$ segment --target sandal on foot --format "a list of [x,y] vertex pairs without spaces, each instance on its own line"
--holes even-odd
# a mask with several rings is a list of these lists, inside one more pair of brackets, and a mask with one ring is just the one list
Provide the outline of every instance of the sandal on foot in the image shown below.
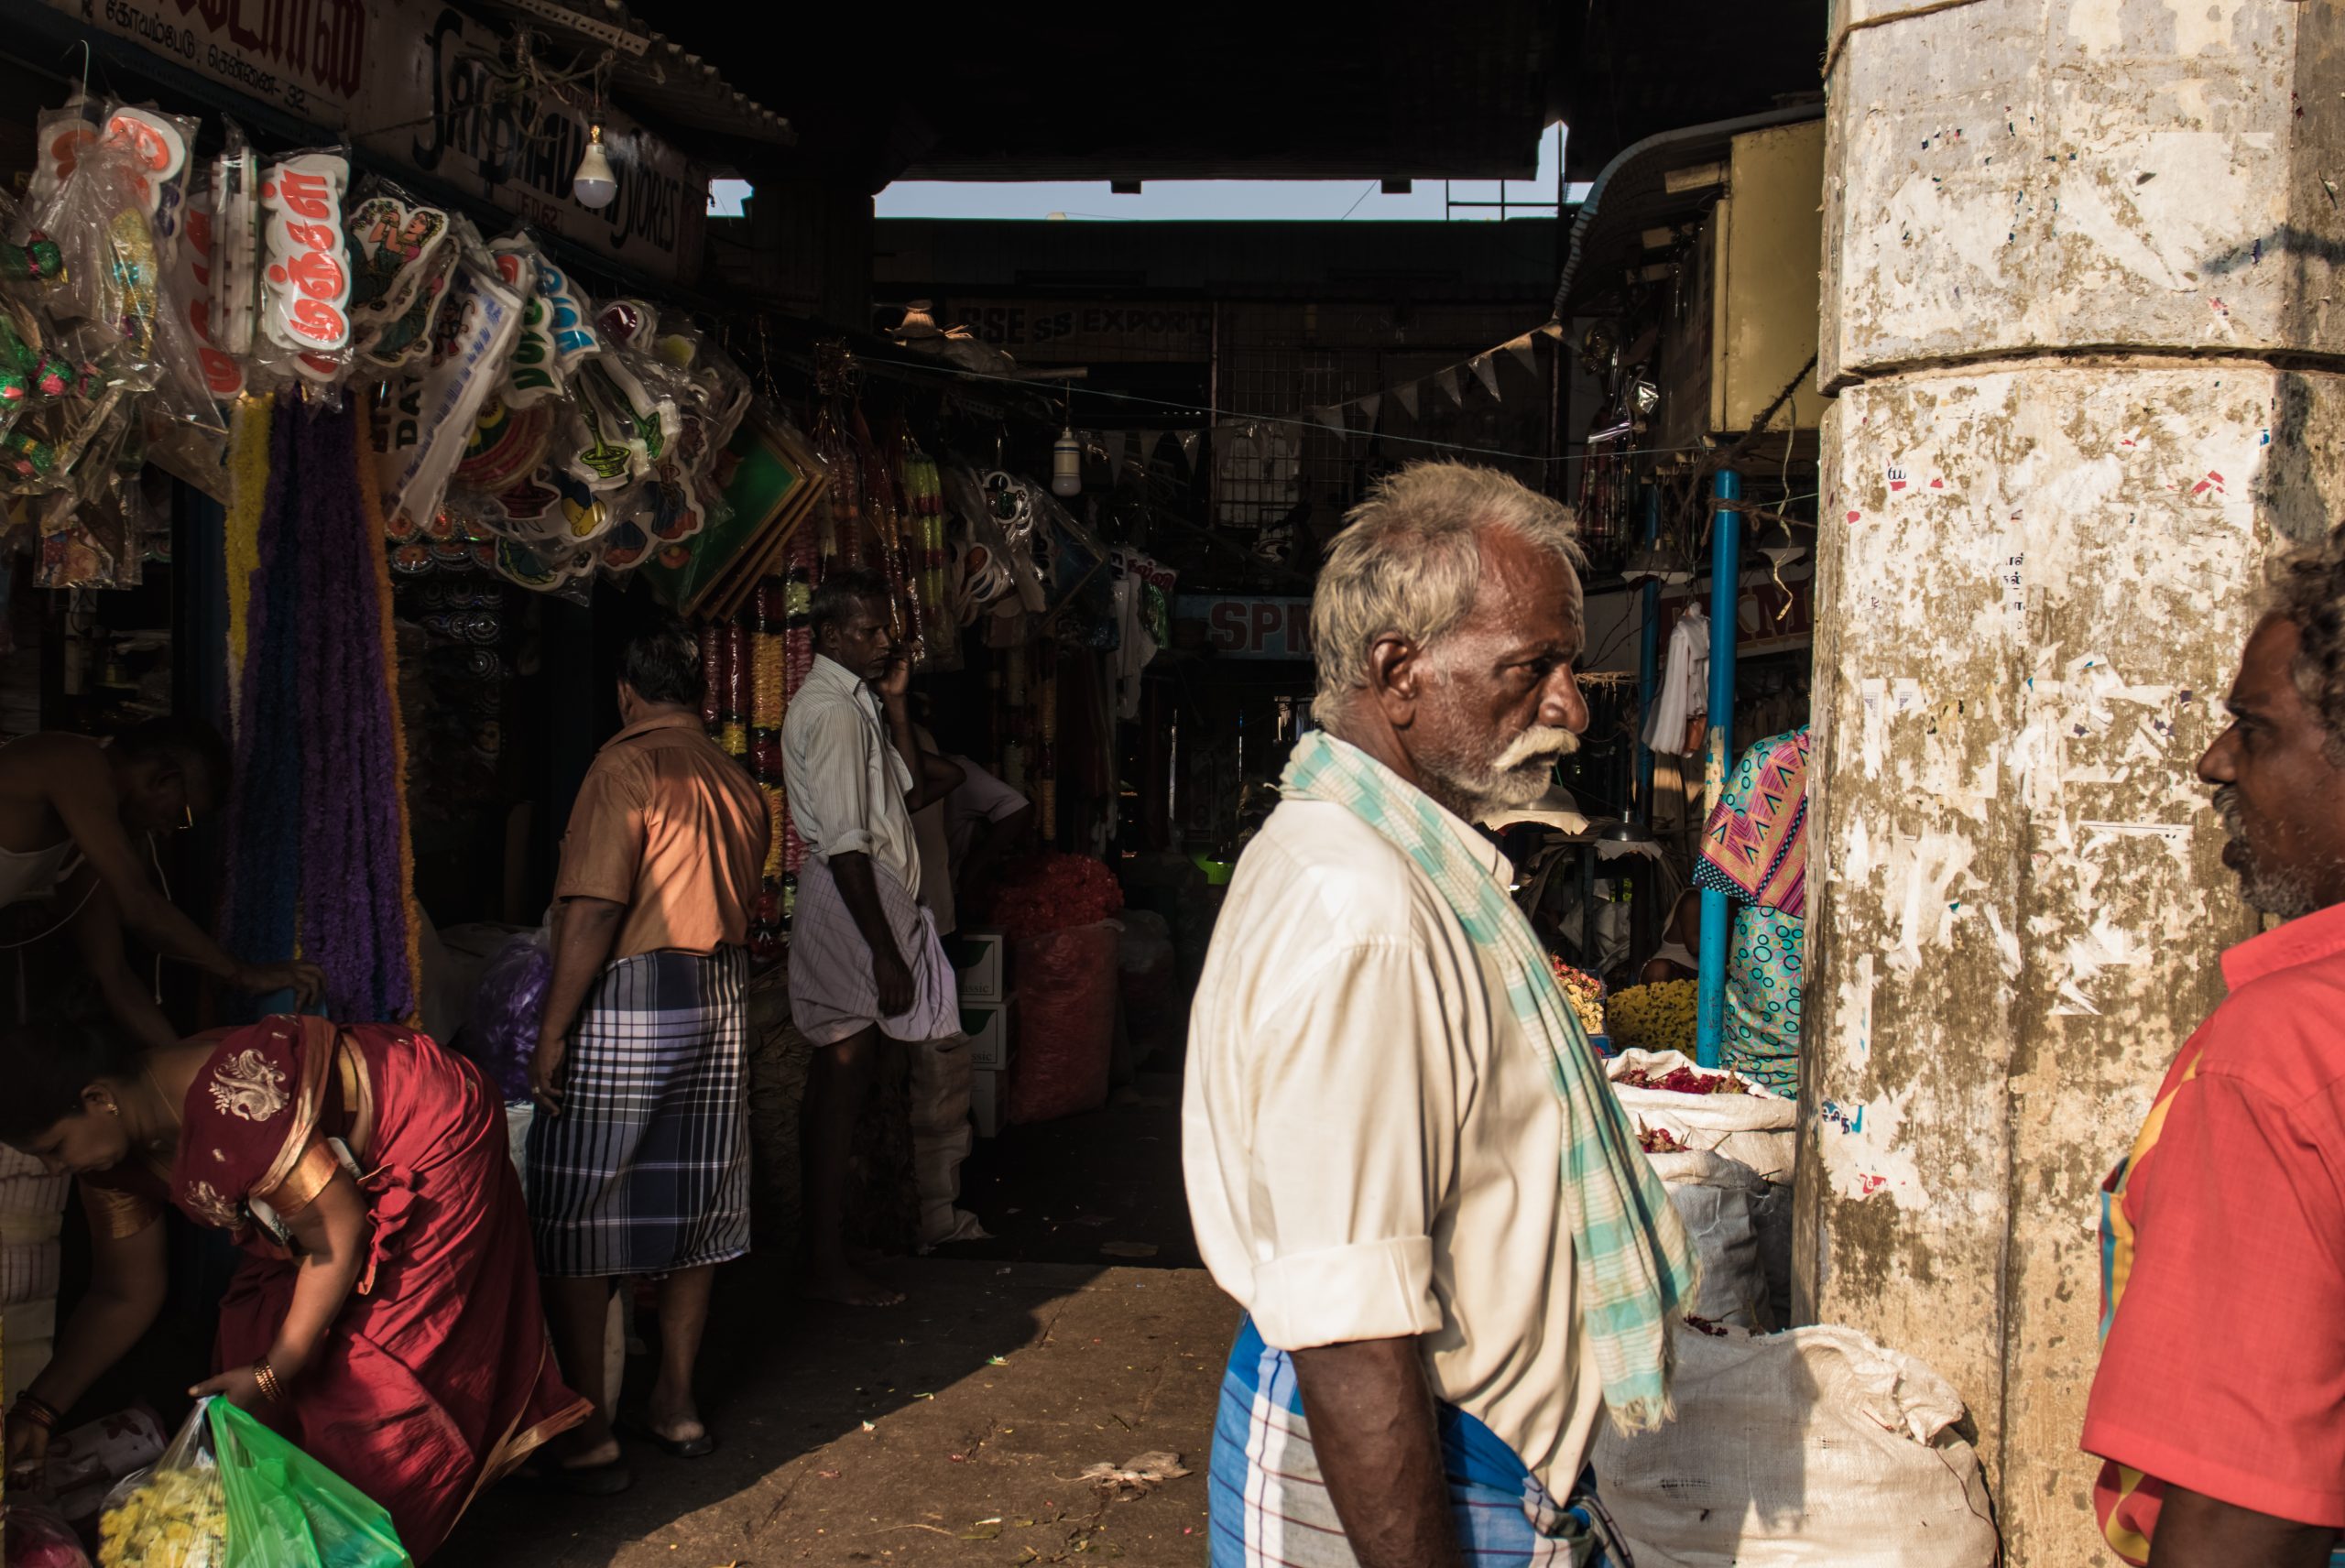
[[660,1433],[646,1420],[630,1420],[621,1423],[619,1430],[628,1438],[648,1443],[677,1459],[694,1459],[710,1455],[717,1449],[716,1440],[704,1428],[701,1435],[693,1439],[678,1440]]

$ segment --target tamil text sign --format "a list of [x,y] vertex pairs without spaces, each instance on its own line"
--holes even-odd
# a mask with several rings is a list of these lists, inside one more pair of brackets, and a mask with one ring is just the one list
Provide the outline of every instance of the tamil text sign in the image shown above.
[[49,0],[52,6],[248,97],[261,101],[495,205],[536,227],[650,275],[691,282],[698,273],[705,221],[707,171],[620,113],[604,110],[605,143],[619,187],[616,200],[598,212],[576,202],[570,188],[588,137],[589,110],[512,71],[503,60],[500,35],[452,7],[389,0]]

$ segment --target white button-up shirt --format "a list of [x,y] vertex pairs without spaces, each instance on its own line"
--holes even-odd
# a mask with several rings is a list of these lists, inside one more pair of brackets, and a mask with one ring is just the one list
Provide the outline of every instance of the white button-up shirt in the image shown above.
[[818,654],[803,684],[788,707],[781,734],[786,805],[809,852],[826,862],[839,854],[863,853],[917,898],[921,886],[920,858],[906,795],[912,786],[911,772],[890,740],[878,698],[867,682],[839,664]]
[[[1547,1066],[1508,1007],[1499,972],[1472,943],[1436,887],[1399,850],[1342,804],[1298,800],[1280,805],[1241,858],[1219,919],[1194,1006],[1183,1116],[1186,1182],[1199,1247],[1216,1281],[1250,1312],[1266,1343],[1282,1349],[1421,1334],[1434,1394],[1480,1420],[1560,1498],[1572,1492],[1603,1405],[1576,1306],[1573,1239],[1559,1182],[1565,1119]],[[1462,851],[1505,884],[1511,869],[1503,855],[1460,820],[1450,819]]]

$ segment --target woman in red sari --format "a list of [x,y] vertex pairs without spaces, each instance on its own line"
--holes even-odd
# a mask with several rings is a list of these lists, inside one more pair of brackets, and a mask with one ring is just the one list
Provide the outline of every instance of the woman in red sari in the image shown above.
[[420,1563],[438,1548],[472,1498],[541,1444],[585,1419],[589,1406],[560,1381],[544,1331],[523,1200],[509,1157],[502,1106],[475,1066],[408,1029],[286,1017],[128,1059],[102,1024],[89,1022],[0,1040],[0,1080],[12,1087],[0,1116],[0,1138],[80,1178],[96,1248],[92,1295],[59,1334],[55,1356],[8,1414],[5,1443],[12,1483],[71,1404],[150,1324],[162,1301],[161,1203],[235,1234],[246,1255],[222,1305],[213,1377],[192,1392],[220,1394],[267,1419],[388,1511],[409,1552]]

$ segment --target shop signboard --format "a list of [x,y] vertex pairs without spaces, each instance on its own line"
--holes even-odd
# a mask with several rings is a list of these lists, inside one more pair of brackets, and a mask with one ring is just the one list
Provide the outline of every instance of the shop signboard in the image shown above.
[[587,99],[573,87],[565,95],[525,79],[505,65],[500,34],[453,7],[384,0],[49,0],[51,5],[97,30],[128,39],[180,68],[355,142],[358,146],[489,202],[538,228],[654,277],[693,283],[702,257],[708,172],[623,114],[605,108],[605,147],[619,187],[616,200],[598,212],[577,203],[570,189],[590,130]]
[[[1258,597],[1179,594],[1175,604],[1176,645],[1192,646],[1190,639],[1202,630],[1202,645],[1222,659],[1300,660],[1312,659],[1309,597]],[[1194,623],[1184,637],[1179,624],[1183,622]]]
[[948,300],[939,318],[948,325],[965,326],[976,340],[1030,362],[1120,361],[1124,362],[1204,363],[1212,358],[1213,307],[1209,302],[976,298]]

